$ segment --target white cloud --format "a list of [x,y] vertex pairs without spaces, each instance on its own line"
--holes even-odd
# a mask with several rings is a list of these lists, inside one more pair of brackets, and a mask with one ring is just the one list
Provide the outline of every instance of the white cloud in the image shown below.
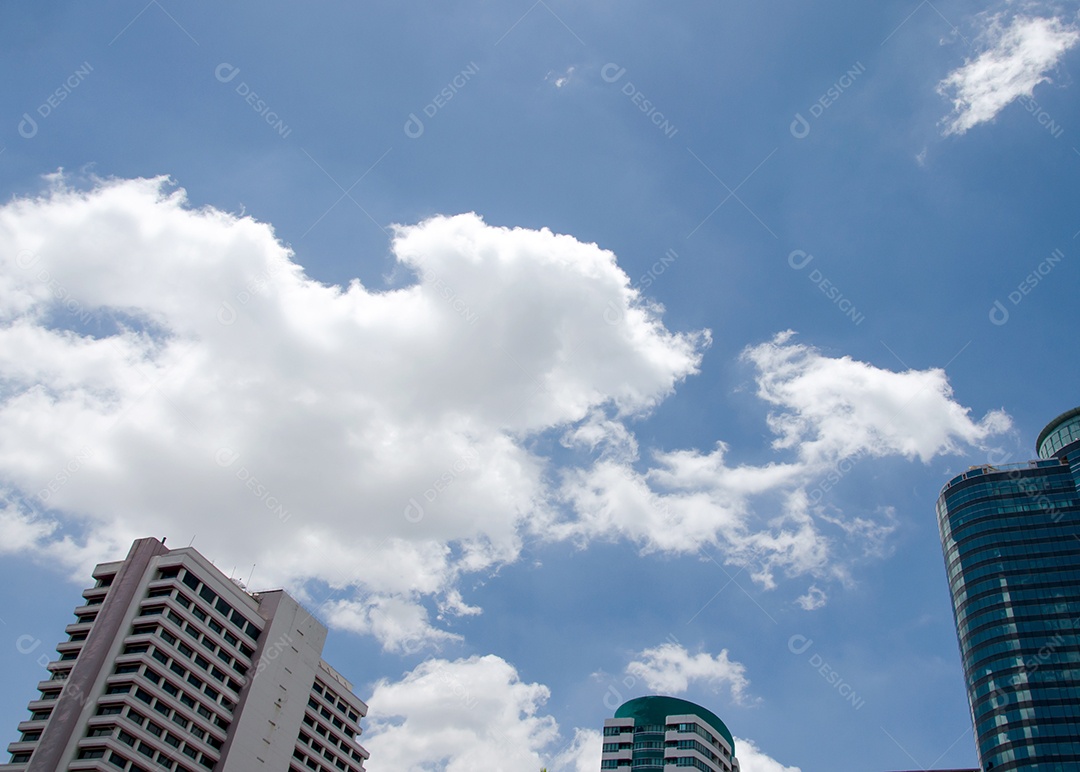
[[725,687],[729,689],[733,700],[739,704],[745,700],[749,682],[745,673],[745,666],[730,659],[727,648],[714,656],[706,652],[691,655],[688,650],[679,644],[669,642],[640,652],[637,659],[627,665],[627,672],[643,681],[650,690],[661,693],[676,695],[686,692],[692,683],[698,682],[707,684],[717,691]]
[[938,84],[938,93],[952,99],[954,109],[952,115],[945,119],[945,134],[963,134],[975,125],[992,120],[1003,108],[1020,96],[1031,96],[1035,86],[1050,79],[1047,74],[1080,39],[1080,29],[1058,17],[1045,18],[1018,15],[1006,26],[1000,13],[986,17],[985,48],[976,59],[967,61]]
[[644,551],[696,553],[748,568],[751,577],[766,587],[775,586],[775,573],[829,575],[846,581],[848,570],[833,553],[836,541],[824,532],[831,529],[853,544],[858,558],[888,552],[884,541],[896,526],[887,507],[877,518],[850,518],[818,506],[823,483],[834,484],[861,458],[897,456],[928,461],[937,455],[958,453],[1010,428],[1009,417],[994,410],[976,422],[953,398],[944,370],[893,372],[845,357],[828,357],[812,347],[794,342],[793,333],[785,331],[771,341],[747,348],[742,357],[756,367],[757,395],[774,408],[766,421],[776,437],[772,447],[793,456],[792,460],[757,466],[728,464],[728,445],[720,443],[709,453],[687,450],[652,453],[653,467],[643,472],[633,467],[633,457],[602,457],[589,468],[565,470],[561,492],[578,516],[553,529],[561,536],[585,539],[627,537],[640,544]]
[[[1008,423],[1000,413],[972,422],[939,370],[894,373],[793,343],[787,333],[747,351],[784,460],[758,466],[729,463],[725,442],[706,453],[691,449],[649,453],[640,471],[638,442],[627,423],[667,399],[681,379],[696,373],[710,333],[671,333],[606,250],[551,231],[490,227],[473,213],[396,227],[392,253],[413,282],[388,289],[326,286],[306,276],[266,224],[209,208],[194,210],[164,179],[107,181],[78,192],[53,179],[53,188],[35,199],[16,199],[0,209],[0,540],[85,577],[94,561],[121,557],[134,538],[151,534],[190,540],[220,565],[255,566],[254,585],[286,585],[310,602],[330,598],[320,612],[334,624],[377,636],[388,649],[454,641],[453,617],[476,614],[457,586],[465,573],[489,572],[518,558],[525,534],[580,540],[630,538],[647,550],[693,553],[706,548],[771,587],[777,572],[840,575],[824,525],[858,541],[887,534],[876,525],[817,515],[806,488],[840,457],[894,455],[925,459],[979,443]],[[541,455],[542,438],[561,437],[572,463]],[[318,595],[303,594],[311,579],[320,581]]]
[[545,79],[548,82],[552,83],[557,89],[561,89],[569,83],[573,76],[576,68],[574,66],[570,66],[562,74],[550,70]]
[[268,225],[210,208],[193,210],[165,179],[100,181],[87,191],[69,190],[58,177],[45,195],[0,206],[0,482],[8,491],[2,535],[83,573],[94,560],[120,557],[136,536],[169,534],[195,544],[221,565],[256,565],[255,585],[322,580],[335,592],[326,612],[337,623],[378,635],[389,647],[450,637],[428,623],[432,603],[448,616],[471,612],[455,586],[464,572],[488,571],[517,558],[524,530],[541,528],[552,515],[547,459],[529,450],[529,437],[588,424],[602,407],[611,432],[623,418],[647,412],[697,368],[708,333],[671,334],[638,295],[610,252],[552,232],[488,226],[474,214],[437,218],[395,230],[392,251],[413,282],[393,289],[327,286],[308,278]]
[[827,601],[827,597],[826,593],[815,585],[811,585],[808,590],[804,595],[797,598],[796,602],[803,610],[812,611],[823,607]]
[[777,336],[772,342],[748,348],[743,356],[758,367],[758,396],[777,408],[768,418],[769,426],[778,437],[772,444],[777,449],[796,448],[801,459],[814,466],[864,454],[877,457],[896,455],[928,461],[936,455],[957,453],[1009,428],[1009,419],[1002,411],[993,411],[976,423],[968,415],[970,411],[952,400],[952,390],[943,369],[889,371],[845,357],[828,358],[812,347],[792,342],[791,331]]
[[[372,755],[366,767],[373,772],[471,772],[475,770],[540,770],[543,751],[559,738],[555,719],[540,712],[550,693],[542,684],[522,682],[512,665],[494,655],[451,661],[430,658],[396,682],[378,681],[371,692],[364,744]],[[591,750],[595,744],[591,735],[576,737],[561,757],[565,764]],[[593,767],[600,766],[598,745]]]
[[569,744],[555,755],[552,762],[548,767],[549,772],[594,772],[598,769],[602,754],[603,737],[601,731],[594,729],[579,729],[575,730],[574,734]]
[[798,766],[786,766],[765,754],[750,740],[736,737],[736,756],[740,763],[740,772],[802,772]]

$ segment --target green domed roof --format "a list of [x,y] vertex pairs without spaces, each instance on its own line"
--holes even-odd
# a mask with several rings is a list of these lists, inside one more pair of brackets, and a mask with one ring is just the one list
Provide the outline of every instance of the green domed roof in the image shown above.
[[689,701],[667,696],[646,696],[633,699],[620,706],[615,713],[615,718],[633,718],[636,724],[651,725],[664,725],[669,715],[695,715],[699,717],[721,734],[731,747],[733,756],[735,756],[735,744],[732,735],[722,720],[709,710]]

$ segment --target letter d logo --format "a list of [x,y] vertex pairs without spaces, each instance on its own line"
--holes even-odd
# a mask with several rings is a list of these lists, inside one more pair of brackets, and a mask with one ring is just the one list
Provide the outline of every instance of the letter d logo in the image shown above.
[[28,113],[24,113],[23,118],[18,125],[18,132],[23,138],[30,139],[34,137],[38,131],[38,126],[35,120]]
[[1009,311],[999,300],[995,300],[994,304],[989,311],[989,320],[995,325],[1000,326],[1006,324],[1009,318]]
[[789,639],[788,646],[789,650],[794,654],[801,654],[808,650],[813,643],[812,639],[808,639],[807,637],[800,634],[796,634]]
[[227,83],[233,80],[239,73],[239,68],[227,63],[220,63],[215,70],[215,76],[218,81],[222,83]]
[[411,113],[403,128],[407,137],[415,139],[420,137],[424,132],[424,126],[422,121],[415,113]]
[[794,250],[789,254],[788,259],[789,265],[796,270],[801,270],[813,260],[813,256],[802,250]]
[[604,81],[609,83],[613,83],[619,80],[625,73],[627,70],[614,63],[607,63],[601,70],[601,76]]
[[424,518],[424,511],[422,507],[415,498],[411,498],[403,511],[403,514],[406,520],[412,523],[418,523]]
[[802,139],[809,135],[810,131],[810,125],[800,113],[796,113],[795,119],[790,126],[790,133],[797,139]]

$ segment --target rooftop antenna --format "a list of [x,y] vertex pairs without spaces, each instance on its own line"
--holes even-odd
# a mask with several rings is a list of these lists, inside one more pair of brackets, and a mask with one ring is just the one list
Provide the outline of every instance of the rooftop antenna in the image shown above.
[[251,587],[250,586],[250,584],[253,573],[255,569],[255,565],[254,562],[250,573],[249,574],[249,578],[247,581],[247,586]]

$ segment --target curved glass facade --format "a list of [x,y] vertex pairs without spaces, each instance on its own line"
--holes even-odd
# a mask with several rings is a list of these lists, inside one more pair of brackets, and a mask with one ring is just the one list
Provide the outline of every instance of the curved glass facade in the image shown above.
[[1039,437],[1040,460],[1018,465],[976,467],[952,480],[942,491],[937,504],[938,521],[980,761],[983,770],[1049,772],[1080,769],[1080,485],[1080,409],[1056,418]]
[[1037,443],[1039,458],[1046,459],[1059,455],[1062,449],[1074,442],[1080,441],[1080,408],[1076,408],[1061,415],[1048,425],[1040,435]]

